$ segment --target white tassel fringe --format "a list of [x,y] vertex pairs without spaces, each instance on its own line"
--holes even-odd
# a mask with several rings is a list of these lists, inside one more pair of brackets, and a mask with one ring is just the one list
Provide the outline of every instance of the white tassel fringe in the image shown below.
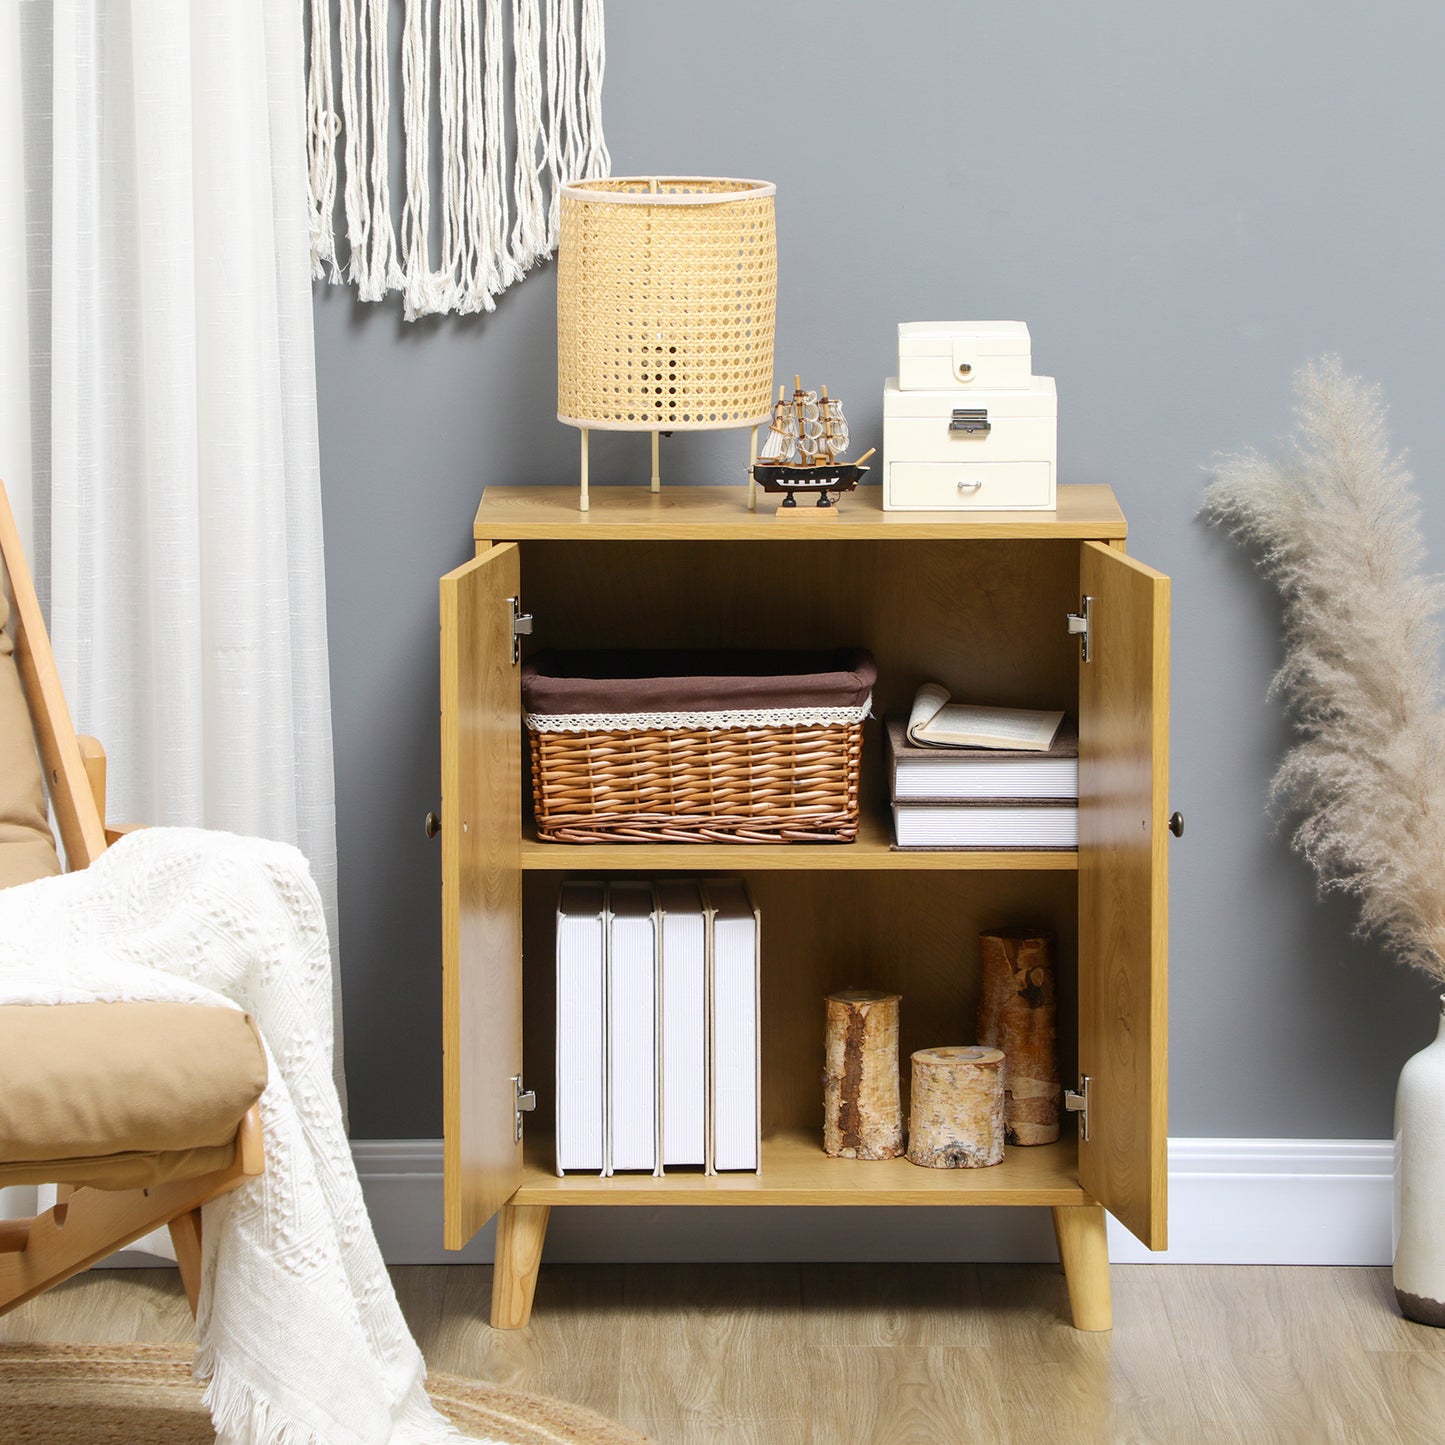
[[[203,1346],[197,1350],[192,1369],[193,1377],[206,1386],[201,1401],[210,1414],[218,1445],[335,1445],[302,1422],[289,1418],[278,1405],[261,1394],[238,1373],[223,1366],[213,1349]],[[438,1413],[425,1394],[423,1381],[419,1380],[392,1416],[391,1445],[441,1445],[447,1441],[469,1441],[473,1445],[506,1445],[490,1437],[465,1436]]]
[[[406,317],[494,310],[496,297],[556,248],[559,186],[573,179],[606,176],[611,164],[602,129],[601,96],[605,59],[603,0],[544,0],[519,0],[406,0],[402,22],[401,61],[405,188],[399,231],[393,220],[389,151],[392,104],[387,0],[309,0],[308,115],[310,230],[313,274],[356,283],[361,300],[376,301],[392,290],[402,293]],[[440,137],[441,218],[439,264],[432,265],[431,140],[434,72]],[[506,85],[509,40],[515,149],[510,188],[507,180]],[[334,232],[339,188],[350,255],[343,269]],[[340,114],[333,71],[333,35],[340,72]]]

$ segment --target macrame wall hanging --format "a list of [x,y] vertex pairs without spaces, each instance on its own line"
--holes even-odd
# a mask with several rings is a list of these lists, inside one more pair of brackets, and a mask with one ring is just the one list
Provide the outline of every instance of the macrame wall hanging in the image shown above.
[[[491,311],[497,296],[557,246],[559,187],[570,180],[606,176],[611,170],[600,117],[604,58],[603,0],[404,0],[401,39],[401,125],[404,144],[404,198],[397,227],[389,152],[393,107],[388,0],[309,0],[308,109],[311,250],[315,275],[355,283],[362,301],[379,301],[389,290],[402,293],[407,320],[433,313]],[[433,129],[439,134],[440,227],[432,236]],[[335,226],[340,188],[349,256],[338,257]]]

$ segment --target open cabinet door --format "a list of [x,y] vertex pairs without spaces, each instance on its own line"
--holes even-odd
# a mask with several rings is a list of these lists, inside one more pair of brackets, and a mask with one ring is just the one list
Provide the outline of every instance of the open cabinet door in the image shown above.
[[442,886],[445,1248],[461,1249],[514,1192],[520,1182],[522,1150],[516,1137],[514,1077],[522,1071],[520,822],[521,801],[519,668],[513,659],[513,600],[519,596],[519,562],[516,544],[495,545],[441,580]]
[[1167,825],[1169,579],[1102,543],[1082,544],[1081,591],[1089,601],[1088,661],[1080,661],[1079,1069],[1088,1079],[1088,1139],[1080,1142],[1080,1179],[1084,1188],[1151,1249],[1164,1249],[1167,1241]]

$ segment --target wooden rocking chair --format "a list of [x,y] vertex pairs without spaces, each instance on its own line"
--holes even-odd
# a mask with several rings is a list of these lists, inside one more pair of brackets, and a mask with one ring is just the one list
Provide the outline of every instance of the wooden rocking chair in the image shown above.
[[[0,1089],[11,1107],[0,1110],[0,1185],[58,1184],[59,1203],[33,1218],[0,1221],[0,1315],[161,1226],[168,1225],[193,1314],[201,1277],[201,1206],[262,1171],[264,1154],[257,1101],[265,1082],[265,1055],[249,1018],[235,1010],[191,1004],[108,1003],[0,1007]],[[0,484],[0,557],[14,603],[14,659],[69,868],[87,867],[123,832],[105,827],[105,756],[98,743],[75,734],[11,508]],[[47,1135],[47,1119],[59,1120],[65,1127]],[[4,595],[0,591],[0,627],[4,624]]]

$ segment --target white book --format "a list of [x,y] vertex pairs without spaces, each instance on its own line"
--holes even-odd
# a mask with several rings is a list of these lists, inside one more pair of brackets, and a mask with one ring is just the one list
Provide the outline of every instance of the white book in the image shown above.
[[756,1170],[759,1166],[760,1136],[759,917],[741,882],[733,879],[709,880],[704,886],[709,915],[710,1089],[709,1173],[731,1170]]
[[1044,802],[1032,799],[1005,802],[976,803],[966,802],[894,804],[895,840],[899,848],[1030,848],[1077,849],[1079,836],[1077,803],[1069,799]]
[[644,882],[613,882],[608,885],[609,940],[608,945],[608,1078],[607,1101],[609,1146],[608,1171],[660,1171],[658,1141],[658,1081],[657,941],[652,884]]
[[565,883],[561,889],[556,930],[556,1166],[559,1176],[567,1171],[604,1171],[605,1165],[606,1116],[605,1001],[606,975],[605,958],[606,938],[605,897],[602,883]]
[[1067,717],[1047,752],[998,749],[919,747],[908,742],[903,721],[891,719],[884,724],[885,753],[894,801],[954,801],[970,799],[996,800],[1030,798],[1061,800],[1078,798],[1078,735],[1076,725]]
[[706,1006],[706,923],[700,890],[696,882],[684,880],[658,880],[656,888],[660,932],[659,1005],[661,1020],[661,1146],[663,1167],[706,1164],[707,1029]]

